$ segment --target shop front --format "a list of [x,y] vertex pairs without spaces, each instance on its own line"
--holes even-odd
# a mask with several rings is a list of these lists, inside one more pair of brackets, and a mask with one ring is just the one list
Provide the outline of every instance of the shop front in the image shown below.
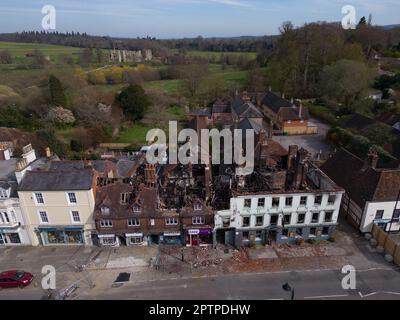
[[22,244],[22,241],[19,233],[18,230],[14,229],[0,229],[0,245],[18,245]]
[[142,245],[145,243],[143,233],[127,233],[125,234],[126,240],[126,245],[129,246]]
[[43,245],[79,245],[84,244],[83,227],[75,227],[71,228],[65,227],[53,227],[46,228],[40,227],[39,230]]
[[160,241],[162,244],[175,245],[182,245],[181,232],[164,232],[163,235],[160,236]]
[[185,238],[186,246],[207,246],[212,244],[213,242],[212,236],[212,232],[211,228],[203,228],[201,229],[187,229],[185,233]]

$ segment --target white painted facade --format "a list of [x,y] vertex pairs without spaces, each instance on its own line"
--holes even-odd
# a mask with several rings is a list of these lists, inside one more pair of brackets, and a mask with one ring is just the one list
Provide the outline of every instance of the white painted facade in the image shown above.
[[[360,231],[364,233],[371,232],[373,224],[380,224],[384,227],[385,231],[399,231],[400,227],[399,218],[394,219],[392,223],[391,223],[394,212],[395,207],[400,211],[400,202],[398,202],[396,207],[396,201],[390,201],[386,202],[366,202],[364,209],[360,227]],[[384,212],[377,212],[382,211]],[[386,227],[383,226],[386,225]]]
[[10,190],[7,190],[0,188],[0,245],[12,246],[21,245],[30,245],[31,243],[30,238],[27,231],[25,221],[22,214],[18,198],[14,198],[10,197]]
[[[272,227],[282,229],[288,229],[288,232],[279,233],[277,241],[279,242],[287,240],[290,238],[311,238],[315,236],[322,236],[322,229],[325,227],[335,227],[337,223],[342,197],[344,191],[334,191],[317,193],[313,192],[272,194],[258,194],[238,196],[230,199],[230,209],[218,211],[215,215],[215,232],[219,229],[234,228],[241,231],[255,231],[257,235],[256,240],[262,240],[257,238],[261,230],[267,230]],[[301,236],[296,234],[291,236],[294,230],[299,228],[304,230]],[[314,228],[319,229],[313,235],[312,233]],[[321,196],[321,201],[315,201]]]

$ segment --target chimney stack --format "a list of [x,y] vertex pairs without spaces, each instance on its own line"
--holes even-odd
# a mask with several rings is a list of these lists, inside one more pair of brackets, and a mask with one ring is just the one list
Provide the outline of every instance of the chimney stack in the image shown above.
[[368,153],[368,164],[371,168],[376,169],[378,164],[379,158],[378,154],[376,150],[372,148],[371,147]]

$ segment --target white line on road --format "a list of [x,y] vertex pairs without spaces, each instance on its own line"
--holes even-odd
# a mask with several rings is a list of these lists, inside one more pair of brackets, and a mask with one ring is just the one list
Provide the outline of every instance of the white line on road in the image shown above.
[[332,298],[347,297],[350,295],[346,294],[339,294],[335,295],[332,295],[318,296],[304,297],[304,299],[317,299]]

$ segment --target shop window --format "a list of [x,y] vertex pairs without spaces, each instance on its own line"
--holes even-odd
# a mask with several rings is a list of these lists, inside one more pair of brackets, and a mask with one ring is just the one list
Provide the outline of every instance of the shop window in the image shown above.
[[72,217],[72,221],[75,223],[79,223],[81,221],[79,211],[72,211],[71,213]]
[[307,216],[303,213],[299,213],[301,214],[298,214],[297,222],[298,224],[302,224],[305,223],[305,216]]
[[244,231],[243,233],[242,231],[242,236],[243,240],[248,240],[249,238],[249,232],[248,231]]
[[135,227],[140,226],[140,220],[138,219],[128,219],[128,226],[131,227]]
[[256,226],[262,226],[264,222],[264,217],[262,216],[257,216],[256,219]]
[[322,201],[322,195],[317,195],[316,197],[315,195],[314,201],[314,205],[321,205]]
[[279,207],[280,202],[280,198],[276,197],[278,198],[272,198],[272,207],[276,208]]
[[102,240],[102,244],[105,245],[114,245],[115,243],[115,237],[103,237]]
[[315,236],[316,234],[316,228],[314,227],[312,228],[310,228],[310,234],[309,232],[310,236]]
[[301,196],[300,201],[300,205],[302,206],[306,206],[307,204],[307,196]]
[[384,214],[384,210],[377,210],[376,212],[375,219],[378,220],[378,219],[382,219]]
[[291,216],[293,215],[289,214],[285,214],[284,217],[284,224],[288,224],[287,225],[291,224]]
[[319,212],[315,212],[313,213],[312,214],[312,218],[311,223],[318,223],[319,221],[319,217],[320,213]]
[[303,229],[301,228],[297,228],[296,231],[296,235],[299,236],[303,236]]
[[250,217],[243,217],[243,222],[242,226],[245,227],[249,227],[250,225]]
[[65,235],[63,231],[48,231],[47,234],[47,240],[49,244],[64,244],[65,242]]
[[18,233],[12,233],[8,234],[8,235],[10,243],[15,244],[20,244],[21,242],[20,238]]
[[245,199],[244,202],[244,207],[246,208],[250,208],[251,206],[251,199]]
[[165,225],[177,225],[178,223],[178,219],[176,218],[166,218],[165,221]]
[[42,193],[35,193],[34,196],[35,196],[35,200],[36,204],[44,204],[44,199]]
[[135,244],[141,244],[143,242],[142,237],[130,237],[129,239],[129,243],[134,245]]
[[76,194],[73,192],[69,192],[68,194],[67,192],[68,198],[69,205],[70,204],[75,204],[77,203]]
[[113,223],[112,220],[101,220],[100,222],[100,226],[103,228],[109,228],[113,227]]
[[65,231],[66,242],[69,243],[77,244],[79,243],[83,243],[82,231]]
[[45,211],[40,211],[39,214],[40,219],[41,223],[47,223],[49,222],[47,212]]
[[400,218],[400,209],[395,209],[393,215],[393,220],[391,221],[395,222],[399,222]]
[[192,224],[196,225],[196,224],[198,225],[205,224],[205,218],[200,216],[196,217],[192,217]]
[[331,205],[335,204],[336,200],[336,195],[329,195],[328,200],[328,204]]
[[287,238],[289,234],[289,230],[287,229],[282,229],[282,237],[286,237]]
[[265,198],[259,198],[258,201],[258,207],[264,207],[265,205]]
[[325,212],[325,216],[324,221],[328,223],[328,222],[332,222],[333,212],[331,211],[327,211],[329,212]]
[[276,215],[271,215],[270,224],[271,225],[277,225],[278,221],[278,217],[280,216]]
[[263,238],[262,237],[262,230],[257,230],[255,234],[255,237],[259,239]]
[[285,202],[285,206],[287,207],[291,207],[293,202],[293,197],[286,197]]
[[329,235],[329,227],[324,227],[322,230],[322,235],[326,235],[324,236]]

